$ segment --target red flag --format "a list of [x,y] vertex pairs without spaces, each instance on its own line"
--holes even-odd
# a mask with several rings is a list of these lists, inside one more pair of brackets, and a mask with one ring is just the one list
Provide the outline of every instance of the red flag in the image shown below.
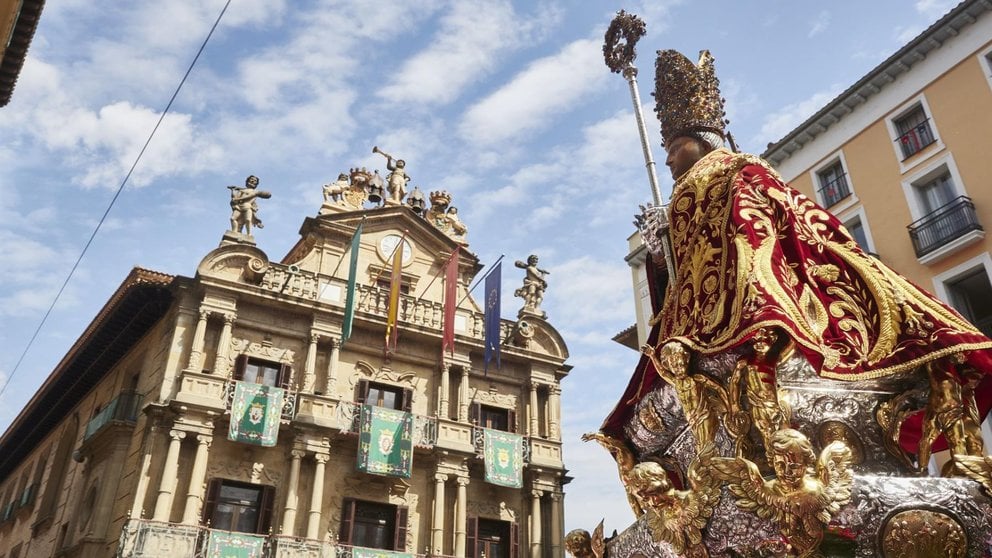
[[442,344],[442,357],[446,349],[453,356],[455,347],[454,328],[454,321],[456,309],[458,303],[457,296],[457,286],[459,259],[458,255],[460,247],[456,247],[445,266],[445,280],[444,313]]

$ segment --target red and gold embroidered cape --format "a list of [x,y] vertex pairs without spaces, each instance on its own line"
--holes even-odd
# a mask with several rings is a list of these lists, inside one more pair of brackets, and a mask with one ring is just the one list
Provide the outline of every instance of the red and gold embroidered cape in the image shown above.
[[[772,168],[759,158],[722,149],[706,154],[676,185],[669,209],[675,274],[669,281],[662,310],[648,341],[657,346],[674,339],[705,355],[731,349],[748,340],[758,328],[773,326],[784,329],[822,377],[844,380],[864,380],[900,373],[953,353],[965,353],[969,364],[992,374],[992,341],[949,307],[860,249],[838,220],[807,197],[785,184]],[[603,425],[604,432],[619,435],[633,403],[660,381],[647,359],[643,358],[623,399]],[[992,402],[992,376],[980,385],[977,397],[984,416]]]

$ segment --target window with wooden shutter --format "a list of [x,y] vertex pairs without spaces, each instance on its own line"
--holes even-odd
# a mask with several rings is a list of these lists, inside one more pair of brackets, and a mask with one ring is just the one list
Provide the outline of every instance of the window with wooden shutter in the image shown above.
[[510,523],[510,531],[509,540],[510,545],[509,558],[518,558],[519,554],[519,533],[518,524],[514,522],[515,523]]
[[354,522],[355,508],[355,500],[352,498],[344,498],[343,502],[338,541],[342,544],[347,545],[352,545],[352,527]]
[[234,369],[233,374],[233,379],[237,381],[243,381],[248,362],[248,354],[239,354],[235,359]]
[[394,551],[405,552],[407,548],[406,542],[407,538],[408,507],[404,506],[397,506],[396,513],[395,526]]
[[214,511],[221,486],[223,480],[214,478],[209,480],[206,491],[203,508],[201,511],[201,524],[206,525],[211,521]]
[[278,385],[282,388],[288,390],[291,388],[290,383],[293,375],[292,370],[292,366],[288,364],[282,364],[280,367],[278,379]]
[[275,496],[275,487],[271,486],[263,486],[260,507],[256,532],[262,534],[268,533],[272,522],[273,509]]
[[478,545],[478,516],[468,516],[466,530],[466,542],[467,556],[470,558],[479,558]]
[[360,404],[364,404],[368,398],[370,381],[362,379],[358,381],[356,397],[356,402]]
[[469,412],[469,420],[471,424],[483,426],[485,425],[480,425],[481,409],[481,403],[474,402],[470,405]]
[[413,393],[412,389],[403,389],[402,397],[401,410],[407,412],[412,412],[412,405]]
[[517,432],[516,413],[514,410],[507,410],[507,428],[509,432],[515,433]]

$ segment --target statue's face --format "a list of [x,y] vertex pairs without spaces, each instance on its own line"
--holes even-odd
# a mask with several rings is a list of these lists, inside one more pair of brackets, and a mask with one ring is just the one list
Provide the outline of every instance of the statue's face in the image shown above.
[[538,264],[538,257],[534,255],[531,255],[528,259],[529,264],[534,265]]
[[799,447],[790,447],[790,448],[774,451],[772,461],[772,465],[777,478],[783,486],[789,490],[796,490],[801,486],[808,465],[806,461],[806,454]]
[[396,165],[397,167],[401,169],[405,167],[405,161],[403,160],[397,160]]
[[673,179],[677,180],[683,175],[691,169],[693,165],[709,152],[709,149],[700,141],[694,138],[686,136],[681,136],[672,140],[666,147],[668,155],[666,159],[666,165],[670,169]]
[[249,176],[246,181],[246,186],[253,188],[257,187],[259,180],[257,177],[253,176]]
[[588,556],[591,552],[591,538],[587,531],[581,530],[576,530],[569,533],[564,540],[565,549],[574,556]]

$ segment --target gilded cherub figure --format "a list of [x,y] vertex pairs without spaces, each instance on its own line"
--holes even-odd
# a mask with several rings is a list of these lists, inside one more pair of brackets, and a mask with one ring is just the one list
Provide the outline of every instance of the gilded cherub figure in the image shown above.
[[660,351],[649,345],[642,346],[641,351],[650,358],[659,376],[673,387],[683,408],[686,419],[695,439],[697,448],[701,448],[714,441],[720,422],[720,417],[728,411],[728,395],[726,389],[715,380],[701,373],[690,374],[688,370],[689,364],[689,353],[683,345],[675,340],[663,345]]
[[[736,441],[737,455],[744,456],[744,448],[748,440],[748,431],[751,424],[757,427],[767,451],[772,435],[788,423],[788,416],[785,407],[779,398],[775,375],[776,361],[770,358],[770,352],[777,338],[775,331],[771,328],[759,328],[752,339],[753,354],[739,360],[732,374],[729,384],[729,399],[728,430]],[[748,403],[749,411],[741,408],[742,395]],[[790,353],[791,349],[787,347],[783,352],[784,355]]]
[[712,476],[713,470],[711,464],[716,453],[715,443],[708,443],[699,453],[688,469],[687,479],[690,486],[690,490],[677,490],[673,488],[666,471],[660,464],[652,461],[638,463],[631,472],[633,489],[646,509],[647,523],[655,542],[666,541],[678,555],[690,558],[708,558],[708,551],[702,543],[702,533],[720,497],[719,481]]
[[602,558],[605,552],[604,529],[603,521],[600,522],[592,534],[583,529],[576,529],[569,532],[564,539],[564,544],[565,550],[575,558]]
[[801,557],[819,557],[818,547],[823,537],[824,527],[850,498],[853,479],[851,471],[852,456],[850,450],[843,442],[835,441],[828,445],[817,458],[807,437],[797,430],[785,428],[774,433],[770,441],[769,456],[776,478],[765,481],[755,463],[742,458],[714,460],[714,466],[723,480],[729,481],[729,490],[738,498],[737,505],[744,510],[753,511],[761,518],[774,520],[791,547],[794,554]]
[[640,517],[644,512],[644,507],[637,494],[632,491],[631,471],[637,463],[633,454],[623,441],[606,435],[600,432],[595,433],[587,433],[582,436],[583,441],[595,440],[613,456],[617,463],[618,473],[627,493],[627,498],[632,511],[636,517]]
[[985,453],[981,429],[981,420],[975,399],[974,391],[977,385],[984,377],[983,373],[961,365],[961,363],[947,359],[932,362],[927,365],[929,385],[929,394],[926,415],[918,448],[918,463],[921,470],[926,468],[930,457],[932,444],[940,434],[944,434],[954,460],[958,461],[958,456],[968,455],[981,458]]

